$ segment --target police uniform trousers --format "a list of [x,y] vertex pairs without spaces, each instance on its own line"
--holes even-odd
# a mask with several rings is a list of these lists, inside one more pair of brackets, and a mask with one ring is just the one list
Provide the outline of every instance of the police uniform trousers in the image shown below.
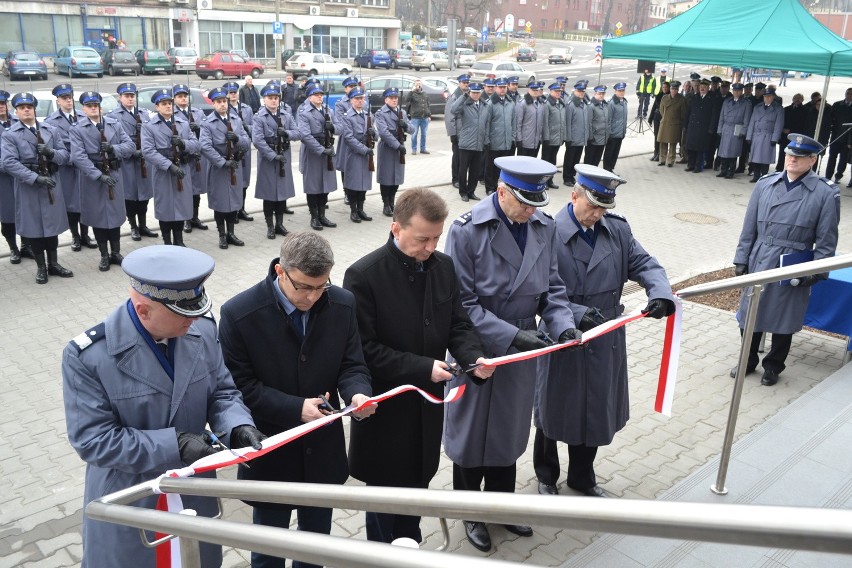
[[453,463],[453,490],[481,491],[484,480],[484,492],[506,492],[511,493],[515,492],[516,474],[516,463],[506,466],[486,466],[466,468]]
[[460,196],[469,196],[474,193],[482,171],[483,155],[483,151],[459,149],[459,170],[458,174],[459,192]]
[[[297,518],[298,530],[323,534],[330,534],[332,518],[332,509],[306,506],[292,507],[287,508],[283,505],[276,505],[276,509],[253,506],[253,524],[289,529],[291,516],[293,511],[297,511]],[[285,568],[286,559],[251,552],[251,568]],[[323,568],[320,566],[296,560],[292,560],[292,568]]]
[[563,181],[567,184],[573,185],[575,182],[575,167],[580,161],[584,147],[566,144],[566,150],[563,159]]
[[623,138],[610,138],[607,142],[604,150],[603,159],[603,168],[609,171],[613,171],[616,165],[619,156]]
[[605,146],[603,145],[588,144],[585,149],[584,163],[590,165],[599,166],[603,155]]
[[[568,444],[568,450],[569,460],[567,472],[567,485],[571,488],[578,490],[585,490],[594,487],[597,483],[594,467],[594,462],[598,448],[594,446]],[[546,484],[556,486],[560,472],[560,467],[556,440],[547,438],[542,429],[536,429],[534,441],[534,467],[538,481]]]
[[[791,348],[792,338],[792,334],[786,334],[772,333],[771,347],[768,353],[763,357],[762,366],[765,370],[772,371],[779,374],[786,368],[785,361]],[[760,346],[763,334],[762,332],[755,332],[752,337],[751,343],[749,347],[749,353],[747,365],[747,369],[754,369],[758,366],[759,358],[758,351]],[[742,328],[739,333],[743,334]]]
[[558,145],[542,144],[542,152],[541,159],[542,159],[554,165],[557,165],[557,154],[562,145]]
[[[410,538],[418,543],[422,542],[422,533],[420,527],[421,516],[381,513],[375,513],[366,511],[366,532],[368,541],[390,543],[399,538]],[[416,486],[410,486],[414,488],[428,489],[428,483]],[[373,484],[367,484],[367,486],[378,486]]]
[[[527,148],[519,145],[517,148],[517,155],[524,156],[537,157],[539,148],[539,145],[533,148]],[[553,163],[555,164],[555,160]]]
[[496,158],[514,155],[514,151],[510,150],[490,150],[487,155],[485,182],[486,192],[490,194],[496,191],[500,172],[499,168],[493,163]]
[[457,137],[454,136],[450,139],[455,138],[456,141],[451,143],[452,156],[451,163],[451,167],[452,183],[459,183],[459,176],[460,160],[458,144]]

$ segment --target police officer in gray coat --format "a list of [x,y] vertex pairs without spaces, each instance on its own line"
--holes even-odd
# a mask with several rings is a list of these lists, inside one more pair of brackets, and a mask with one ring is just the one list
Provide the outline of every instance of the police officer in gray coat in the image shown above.
[[775,88],[771,86],[765,90],[762,102],[755,103],[747,131],[746,139],[751,145],[749,161],[752,165],[753,176],[751,182],[757,182],[760,177],[768,173],[769,165],[775,162],[777,153],[776,146],[781,140],[784,121],[784,108],[775,102]]
[[77,169],[77,180],[80,186],[81,202],[81,222],[92,227],[100,254],[99,270],[103,272],[109,270],[111,264],[121,265],[123,258],[120,252],[120,228],[124,221],[126,214],[123,183],[119,173],[122,161],[132,156],[136,147],[118,122],[101,114],[102,95],[93,91],[85,91],[80,96],[79,101],[83,108],[84,115],[70,131],[71,159]]
[[[344,90],[344,96],[340,97],[335,104],[332,118],[338,137],[336,152],[334,159],[335,170],[341,171],[341,181],[345,188],[345,175],[342,167],[345,160],[344,154],[346,150],[344,146],[342,135],[342,131],[343,127],[341,121],[346,114],[352,107],[348,95],[350,92],[358,86],[358,79],[350,76],[346,78],[341,82]],[[348,195],[344,201],[349,204]]]
[[[781,255],[813,251],[813,261],[833,256],[837,247],[840,209],[839,190],[829,180],[820,177],[811,170],[824,146],[812,138],[791,132],[785,154],[785,171],[765,176],[755,184],[746,212],[734,259],[735,273],[739,275],[777,268]],[[792,279],[789,284],[767,283],[761,296],[745,374],[754,372],[759,361],[758,350],[763,333],[772,333],[772,346],[761,362],[764,369],[761,384],[772,387],[778,380],[778,376],[785,368],[785,361],[791,347],[792,335],[801,329],[809,298],[811,285],[826,278],[826,273]],[[748,302],[744,291],[737,316],[742,334]],[[736,366],[730,374],[736,376]]]
[[498,168],[494,165],[494,160],[500,157],[514,155],[515,151],[514,135],[515,131],[515,120],[514,103],[507,97],[508,79],[499,77],[495,82],[495,92],[488,100],[485,129],[486,134],[485,145],[487,152],[487,161],[485,165],[485,180],[486,194],[490,195],[496,191],[499,172]]
[[481,99],[483,88],[482,83],[471,83],[468,92],[454,102],[450,111],[455,114],[459,149],[459,193],[462,201],[477,200],[481,199],[474,193],[482,170],[483,153],[485,141],[487,112],[485,100]]
[[149,113],[137,105],[137,86],[132,83],[120,83],[117,88],[120,105],[108,114],[120,124],[134,143],[135,149],[133,156],[124,163],[120,173],[124,190],[126,215],[131,229],[131,240],[140,241],[142,237],[156,238],[160,235],[147,226],[148,201],[153,197],[152,174],[148,164],[143,158],[141,138],[142,125],[150,119]]
[[716,176],[732,179],[735,173],[737,159],[742,153],[743,143],[753,110],[753,104],[743,96],[743,84],[735,83],[731,86],[732,96],[726,99],[722,104],[717,131],[720,137],[718,152],[718,156],[720,160],[720,173]]
[[299,169],[303,176],[303,189],[306,195],[311,216],[310,227],[315,230],[321,230],[325,227],[336,228],[336,224],[326,218],[325,211],[329,193],[337,190],[337,179],[333,161],[335,155],[334,142],[335,129],[333,124],[331,111],[323,102],[324,90],[317,84],[311,84],[307,89],[307,98],[302,108],[297,115],[297,122],[302,143],[300,148]]
[[622,82],[614,85],[614,96],[609,100],[610,120],[609,133],[603,155],[603,169],[610,171],[614,171],[620,152],[620,149],[626,133],[628,117],[628,109],[627,100],[625,96],[626,83]]
[[459,163],[457,118],[451,111],[452,106],[457,99],[463,96],[469,90],[470,78],[468,74],[463,74],[457,77],[458,85],[457,89],[447,98],[444,114],[445,128],[451,142],[452,156],[451,164],[452,180],[453,187],[459,189]]
[[575,84],[573,93],[566,104],[566,114],[568,138],[566,145],[566,149],[563,159],[563,184],[572,188],[575,183],[575,175],[574,166],[581,161],[583,149],[590,138],[590,122],[588,105],[585,99],[586,81],[580,80]]
[[[542,149],[542,159],[556,166],[557,155],[563,143],[568,139],[566,107],[563,96],[563,89],[560,83],[556,82],[550,85],[548,97],[543,104],[541,137]],[[548,188],[554,189],[559,187],[549,179]]]
[[405,143],[407,135],[414,133],[414,128],[410,121],[406,112],[399,106],[399,92],[394,87],[384,90],[383,97],[386,104],[375,113],[376,129],[378,133],[377,170],[376,177],[379,184],[383,202],[383,214],[388,217],[393,215],[395,196],[400,185],[404,183],[406,147]]
[[229,111],[228,94],[224,88],[211,89],[208,95],[214,106],[214,111],[207,116],[203,122],[199,142],[201,152],[207,163],[206,177],[207,181],[209,207],[214,211],[214,218],[219,237],[219,249],[227,249],[231,244],[243,247],[245,243],[233,233],[239,211],[243,202],[241,189],[243,182],[242,169],[244,165],[242,158],[251,144],[250,138],[246,134],[241,119],[234,113]]
[[159,89],[152,94],[151,99],[157,112],[142,127],[141,137],[143,154],[149,167],[149,175],[154,192],[155,216],[158,220],[165,245],[183,246],[183,230],[184,221],[192,217],[193,192],[191,178],[189,173],[191,157],[199,152],[199,143],[190,130],[187,122],[182,116],[173,114],[173,97],[170,89]]
[[605,97],[607,86],[599,85],[594,88],[594,96],[587,108],[589,132],[583,160],[585,164],[599,166],[610,131],[610,109]]
[[[21,248],[18,247],[15,228],[15,206],[14,179],[2,169],[2,158],[0,158],[0,232],[8,244],[10,253],[9,260],[11,264],[20,264],[23,251],[27,246],[23,238]],[[7,110],[7,103],[12,95],[6,91],[0,89],[0,111],[2,115],[0,119],[0,137],[12,124],[12,119]],[[32,258],[32,254],[29,250],[28,258]],[[0,144],[0,150],[2,150],[2,144]]]
[[[68,229],[68,221],[62,189],[56,189],[57,182],[54,176],[59,166],[68,164],[69,156],[64,144],[53,128],[45,124],[39,126],[35,113],[37,99],[30,93],[19,93],[12,97],[11,104],[15,109],[18,120],[3,134],[1,143],[2,169],[14,178],[15,208],[15,229],[20,236],[27,239],[37,263],[36,284],[47,284],[49,274],[65,278],[73,276],[73,272],[58,264],[58,235]],[[48,256],[45,264],[45,251]]]
[[516,117],[515,121],[516,127],[515,138],[518,155],[536,157],[542,140],[543,116],[544,108],[539,99],[544,83],[535,82],[528,85],[528,92],[517,101],[515,109]]
[[[233,80],[224,84],[223,87],[228,93],[228,113],[240,119],[247,137],[251,140],[251,130],[254,113],[250,105],[240,102],[239,97],[239,84]],[[236,223],[240,220],[253,221],[253,217],[249,216],[245,210],[245,201],[248,187],[251,180],[251,143],[248,149],[243,156],[241,160],[242,198],[242,202],[238,212]]]
[[[205,177],[207,166],[203,161],[200,152],[190,156],[190,165],[189,172],[193,189],[193,208],[192,217],[184,222],[183,232],[191,233],[193,228],[208,230],[208,226],[200,221],[199,214],[201,195],[208,192]],[[199,140],[201,129],[201,124],[205,117],[205,113],[197,107],[192,108],[191,93],[190,88],[185,84],[175,84],[172,88],[174,99],[174,111],[175,115],[184,117],[194,137]]]
[[[130,276],[130,298],[110,314],[105,321],[81,333],[64,348],[62,363],[63,391],[68,440],[86,464],[84,504],[112,492],[154,479],[170,469],[177,469],[218,451],[204,431],[208,423],[212,432],[225,432],[224,442],[234,449],[249,446],[259,449],[264,436],[254,428],[254,422],[224,363],[213,318],[203,317],[213,304],[204,291],[204,282],[213,271],[214,260],[202,252],[186,248],[157,245],[137,249],[128,255],[121,268]],[[138,529],[91,519],[83,515],[83,568],[156,565],[156,550],[143,546]],[[218,510],[213,498],[183,496],[183,504],[201,516],[212,517]],[[219,567],[222,559],[221,546],[201,542],[201,567]],[[149,496],[133,505],[154,510],[158,496]],[[213,479],[214,471],[197,475]]]
[[283,216],[287,210],[287,199],[295,196],[292,162],[291,143],[301,138],[295,120],[290,112],[280,105],[280,88],[273,84],[268,84],[261,89],[262,107],[255,116],[252,127],[252,141],[258,152],[255,188],[255,198],[263,200],[263,210],[267,228],[267,239],[274,239],[276,234],[283,236],[289,233],[283,224]]
[[[626,424],[629,414],[625,328],[619,328],[575,349],[560,351],[538,359],[534,417],[536,428],[534,447],[534,466],[539,482],[539,494],[557,494],[556,484],[560,473],[557,440],[569,444],[568,486],[584,495],[606,497],[605,491],[598,486],[593,466],[598,447],[610,444],[615,434]],[[569,204],[556,215],[557,246],[555,251],[560,275],[565,283],[580,330],[586,331],[622,314],[621,294],[627,280],[638,282],[646,291],[649,301],[644,311],[651,317],[661,318],[674,312],[671,289],[664,269],[636,240],[626,219],[608,211],[615,207],[616,187],[625,182],[622,178],[598,167],[582,164],[576,167],[578,183],[573,188]]]
[[[536,330],[536,316],[540,316],[561,342],[580,337],[562,279],[557,271],[555,229],[553,218],[536,210],[549,204],[545,181],[557,171],[555,166],[539,159],[522,156],[498,158],[497,166],[502,170],[497,192],[455,221],[448,232],[445,249],[456,265],[462,305],[466,308],[487,356],[499,356],[540,348],[550,344],[544,334]],[[479,491],[484,478],[486,491],[514,492],[517,460],[525,451],[529,437],[534,389],[535,360],[527,360],[499,367],[485,384],[467,390],[464,397],[445,408],[444,449],[454,464],[453,489]],[[492,546],[488,531],[483,523],[465,521],[466,536],[476,548],[486,551]],[[524,536],[532,536],[532,528],[512,525],[505,527],[511,532]],[[449,387],[470,379],[460,378],[453,381]]]
[[364,91],[357,87],[349,91],[347,96],[350,100],[350,108],[339,122],[345,156],[342,166],[344,190],[347,194],[350,207],[350,218],[351,222],[373,221],[371,217],[363,210],[367,191],[372,190],[375,152],[374,147],[378,133],[374,125],[374,120],[369,111],[369,104]]

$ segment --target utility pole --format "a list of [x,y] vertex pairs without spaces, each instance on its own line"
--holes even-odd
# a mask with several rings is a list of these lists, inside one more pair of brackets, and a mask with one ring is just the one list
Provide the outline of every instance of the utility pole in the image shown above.
[[[274,41],[275,56],[276,64],[276,70],[280,72],[283,70],[283,62],[281,61],[281,57],[280,40],[276,38]],[[275,21],[278,22],[280,21],[280,0],[276,0],[276,17]]]

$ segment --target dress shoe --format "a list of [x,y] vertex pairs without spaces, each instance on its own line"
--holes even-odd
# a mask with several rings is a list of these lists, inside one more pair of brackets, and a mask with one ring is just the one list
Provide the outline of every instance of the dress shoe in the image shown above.
[[[155,238],[159,237],[159,233],[152,230],[148,227],[144,225],[139,226],[139,232],[141,236],[151,238]],[[194,225],[203,230],[207,229],[207,225],[201,225],[200,222],[198,224],[202,226]]]
[[228,244],[232,244],[236,246],[243,246],[246,244],[242,240],[236,237],[234,233],[229,233],[226,235],[226,239]]
[[719,171],[721,172],[717,174],[716,177],[724,177],[728,174],[727,173],[726,171]]
[[337,224],[329,220],[324,214],[325,213],[320,213],[319,218],[320,224],[324,227],[326,227],[333,228],[337,226]]
[[361,220],[357,212],[357,210],[352,210],[350,214],[350,220],[355,223],[361,223]]
[[104,272],[109,271],[110,267],[110,258],[108,254],[102,254],[99,262],[98,267],[99,271]]
[[77,252],[81,250],[82,246],[81,245],[80,238],[78,237],[73,237],[72,240],[71,247],[70,247],[73,252]]
[[286,200],[285,202],[283,212],[285,214],[292,215],[294,214],[294,210],[290,209],[286,204]]
[[464,194],[460,196],[462,201],[465,202],[469,202],[469,196],[466,194]]
[[[392,217],[393,216],[393,212],[390,206],[391,205],[385,205],[384,204],[383,209],[382,211],[384,216],[388,217]],[[466,199],[462,199],[465,200],[466,202]]]
[[668,162],[667,167],[672,168],[674,165],[674,163],[669,163]]
[[111,264],[121,266],[122,263],[124,258],[122,254],[118,252],[112,252],[109,256],[110,265]]
[[608,493],[602,488],[598,484],[590,488],[583,489],[571,488],[585,496],[596,497],[602,497],[604,498],[609,497]]
[[137,227],[132,227],[130,233],[131,239],[134,241],[141,241],[142,238]]
[[82,246],[91,249],[97,249],[98,247],[97,243],[88,235],[81,235],[80,239]]
[[767,386],[771,386],[775,385],[778,381],[779,377],[777,372],[768,369],[765,370],[761,379],[761,385]]
[[563,185],[567,186],[568,187],[573,187],[576,183],[576,179],[572,177],[565,179]]
[[48,264],[48,274],[52,276],[58,276],[62,278],[68,278],[73,277],[73,272],[66,268],[56,262],[52,262]]
[[664,162],[660,162],[659,161],[658,166],[664,166],[667,164]]
[[729,172],[725,175],[725,179],[732,179],[734,178],[734,174],[732,172]]
[[558,495],[558,490],[556,485],[547,484],[543,482],[538,482],[538,493],[542,495]]
[[516,535],[523,537],[529,537],[533,535],[533,531],[531,527],[527,526],[519,525],[504,525],[504,528],[508,531]]
[[430,154],[430,152],[426,150],[421,150],[420,153],[423,154],[428,154],[426,155]]
[[360,219],[364,221],[371,221],[373,220],[371,216],[367,215],[363,209],[362,206],[358,206],[357,213]]
[[702,169],[696,169],[698,168],[694,169],[692,173],[696,174],[701,173],[704,171],[702,167]]
[[464,526],[467,539],[474,547],[483,552],[488,552],[491,548],[491,542],[490,535],[487,528],[483,522],[477,522],[463,521]]
[[10,250],[10,255],[9,260],[11,264],[20,264],[21,262],[21,256],[20,252],[17,248]]
[[237,218],[240,220],[249,221],[254,221],[253,217],[249,216],[245,210],[244,208],[239,210],[237,214]]
[[[201,220],[196,217],[194,217],[189,220],[189,222],[193,228],[196,228],[202,230],[208,230],[208,226],[200,221]],[[252,220],[253,218],[248,219]],[[141,232],[141,227],[140,230]]]
[[838,173],[834,175],[835,182],[839,182],[842,179],[843,175],[842,173]]
[[453,187],[457,189],[459,188],[459,182],[457,181],[453,181],[452,184]]
[[472,200],[479,201],[480,199],[481,198],[474,193],[476,192],[470,192],[468,195],[469,199]]
[[[732,368],[729,374],[731,378],[736,378],[737,370],[738,372],[738,366],[734,366],[736,367]],[[754,367],[747,367],[746,369],[745,376],[746,376],[755,372],[756,368]]]
[[191,220],[185,220],[184,223],[183,228],[183,232],[187,233],[191,233],[192,231],[192,225],[190,221]]
[[686,170],[685,171],[691,172],[692,171],[696,168],[692,167],[688,167],[684,169]]
[[219,248],[224,250],[228,249],[228,240],[226,235],[224,234],[220,234],[219,237],[219,245],[218,243]]
[[282,223],[276,223],[274,227],[274,231],[276,235],[286,236],[288,233],[287,229],[284,227]]

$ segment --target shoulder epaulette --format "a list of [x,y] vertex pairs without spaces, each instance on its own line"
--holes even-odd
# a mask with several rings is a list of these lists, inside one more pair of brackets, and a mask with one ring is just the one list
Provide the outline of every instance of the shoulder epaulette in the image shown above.
[[627,219],[623,216],[617,213],[613,212],[608,212],[604,214],[606,215],[604,216],[618,219],[622,221],[627,222]]
[[552,220],[554,219],[552,215],[549,213],[545,211],[541,210],[542,215]]
[[470,211],[461,215],[453,221],[455,225],[463,226],[471,220],[472,216],[472,212]]
[[105,338],[105,323],[101,322],[95,326],[85,331],[72,339],[72,343],[76,348],[79,353],[96,342]]

